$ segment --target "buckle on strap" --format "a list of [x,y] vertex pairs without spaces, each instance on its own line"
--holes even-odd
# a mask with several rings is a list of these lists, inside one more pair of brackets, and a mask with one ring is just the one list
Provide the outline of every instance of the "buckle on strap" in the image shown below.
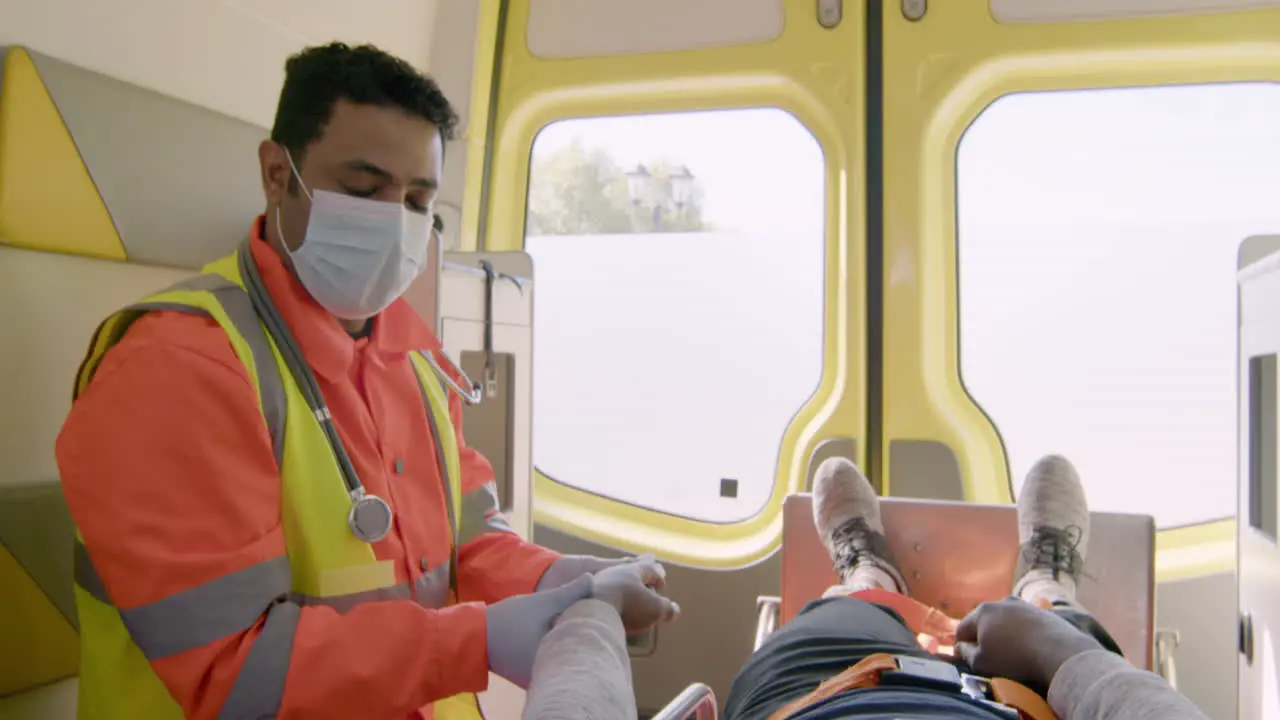
[[955,666],[941,660],[904,656],[893,656],[897,670],[885,670],[880,673],[880,685],[917,687],[962,694],[964,687],[961,674]]
[[823,682],[813,691],[775,710],[768,720],[787,720],[820,702],[847,691],[882,686],[915,687],[962,695],[984,705],[1009,720],[1059,720],[1044,699],[1026,687],[1007,679],[988,679],[961,673],[952,663],[932,658],[922,658],[878,653],[866,657],[840,674]]
[[997,701],[993,694],[991,682],[985,678],[962,673],[952,664],[936,659],[905,656],[893,656],[897,669],[880,671],[879,685],[924,688],[939,691],[960,694],[982,703],[1013,720],[1019,720],[1022,716],[1018,709]]

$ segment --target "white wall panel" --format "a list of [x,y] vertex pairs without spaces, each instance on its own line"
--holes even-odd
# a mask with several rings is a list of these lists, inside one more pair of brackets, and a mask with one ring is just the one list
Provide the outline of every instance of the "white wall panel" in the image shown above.
[[373,43],[423,68],[428,61],[437,0],[380,0],[368,4],[331,0],[7,0],[0,2],[0,45],[18,44],[118,78],[264,126],[270,126],[287,56],[305,45],[335,40]]

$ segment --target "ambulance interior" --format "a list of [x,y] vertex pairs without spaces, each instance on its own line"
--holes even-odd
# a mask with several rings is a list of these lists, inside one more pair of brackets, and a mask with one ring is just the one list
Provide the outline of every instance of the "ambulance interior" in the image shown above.
[[[445,156],[442,260],[410,291],[410,302],[435,324],[449,354],[484,387],[484,401],[467,411],[465,436],[493,461],[514,528],[563,553],[654,553],[666,566],[680,621],[632,640],[634,685],[642,717],[713,717],[743,659],[771,632],[835,580],[812,525],[807,487],[819,462],[836,455],[859,462],[885,499],[886,527],[915,597],[955,616],[1007,593],[1016,555],[1013,502],[1025,471],[1041,454],[1064,453],[1079,467],[1095,517],[1082,594],[1134,663],[1161,673],[1212,718],[1280,718],[1280,550],[1276,546],[1280,301],[1280,0],[384,0],[371,4],[316,0],[4,0],[0,5],[0,703],[0,720],[74,718],[78,646],[71,576],[73,528],[59,491],[53,446],[89,336],[103,316],[232,250],[262,206],[255,147],[270,127],[286,56],[311,43],[372,42],[434,75],[463,118],[461,135]],[[523,692],[496,678],[481,701],[489,718],[519,718]]]

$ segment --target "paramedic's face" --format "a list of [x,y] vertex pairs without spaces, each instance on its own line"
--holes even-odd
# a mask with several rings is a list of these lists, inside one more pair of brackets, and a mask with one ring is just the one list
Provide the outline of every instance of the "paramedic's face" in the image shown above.
[[[437,194],[443,154],[442,141],[438,128],[427,121],[398,109],[356,104],[341,99],[335,106],[332,116],[321,137],[307,148],[304,157],[295,160],[303,182],[308,190],[325,190],[375,200],[400,203],[413,212],[430,214]],[[289,183],[292,171],[283,148],[269,141],[264,143],[260,155],[269,215],[278,205],[280,213],[282,239],[290,250],[296,250],[304,239],[311,203],[297,183]]]

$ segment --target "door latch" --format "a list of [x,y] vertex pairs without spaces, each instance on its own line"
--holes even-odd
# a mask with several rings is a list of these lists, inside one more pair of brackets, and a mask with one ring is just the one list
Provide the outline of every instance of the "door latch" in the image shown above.
[[494,359],[493,340],[494,310],[493,306],[494,296],[494,287],[497,276],[497,272],[491,262],[487,260],[481,260],[481,266],[485,274],[484,316],[483,329],[484,377],[484,396],[491,399],[496,397],[498,392],[498,384]]
[[817,0],[817,18],[818,22],[823,28],[830,29],[834,28],[839,25],[843,17],[843,0]]
[[928,0],[902,0],[901,6],[903,16],[908,20],[914,22],[921,20],[927,14],[928,8]]
[[1252,667],[1254,655],[1254,632],[1252,616],[1250,612],[1246,611],[1240,615],[1239,626],[1239,652],[1244,655],[1246,664]]

